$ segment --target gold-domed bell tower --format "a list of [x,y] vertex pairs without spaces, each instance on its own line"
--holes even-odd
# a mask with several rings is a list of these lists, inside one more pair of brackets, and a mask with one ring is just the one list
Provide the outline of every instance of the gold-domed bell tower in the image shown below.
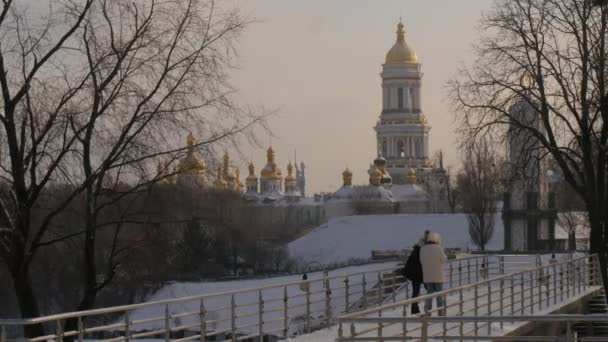
[[287,170],[288,174],[285,178],[284,183],[285,194],[289,196],[293,196],[298,195],[297,182],[297,180],[293,173],[294,169],[294,168],[291,162],[289,162],[287,166]]
[[246,179],[246,193],[249,194],[257,194],[258,192],[258,179],[256,175],[255,174],[255,167],[252,162],[251,164],[250,162],[248,169],[249,169],[249,174],[247,178]]

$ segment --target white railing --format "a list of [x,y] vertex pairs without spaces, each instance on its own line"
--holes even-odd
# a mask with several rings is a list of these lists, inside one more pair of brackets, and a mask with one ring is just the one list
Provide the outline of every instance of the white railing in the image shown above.
[[[426,341],[431,339],[442,340],[501,340],[505,322],[521,321],[518,317],[529,316],[553,309],[572,298],[600,290],[601,280],[597,255],[576,258],[562,262],[551,260],[545,265],[493,277],[489,279],[460,286],[453,287],[443,291],[422,296],[415,299],[408,299],[370,309],[343,315],[337,318],[338,328],[336,341],[404,341],[413,340]],[[445,307],[432,310],[430,314],[443,310],[447,311],[447,317],[428,317],[423,314],[407,316],[407,306],[431,298],[434,302],[437,297],[447,297]],[[526,336],[525,341],[533,341],[535,337]],[[481,334],[484,327],[487,333]],[[508,340],[517,341],[509,336]]]
[[[179,341],[196,340],[200,341],[211,340],[237,341],[266,336],[287,337],[307,333],[334,324],[338,315],[370,308],[409,297],[412,287],[405,283],[398,271],[398,266],[345,274],[324,272],[322,276],[303,281],[297,281],[260,287],[170,299],[143,303],[52,315],[30,319],[0,320],[0,342],[20,340],[34,341],[71,339],[80,341],[87,339],[114,341],[126,341],[139,338],[158,338]],[[528,268],[541,263],[541,257],[528,255],[483,255],[452,260],[443,268],[450,286],[461,286],[515,270]],[[45,328],[47,336],[30,336],[26,339],[23,331],[25,327],[39,324]],[[65,329],[67,320],[77,321],[73,329]]]

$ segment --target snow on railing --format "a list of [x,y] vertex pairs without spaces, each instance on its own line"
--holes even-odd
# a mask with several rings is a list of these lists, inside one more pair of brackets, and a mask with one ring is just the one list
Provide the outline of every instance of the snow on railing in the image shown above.
[[[403,285],[404,281],[399,271],[402,266],[393,266],[343,274],[330,274],[324,271],[322,277],[238,290],[176,298],[143,303],[52,315],[30,319],[0,320],[0,342],[30,340],[28,341],[75,339],[81,341],[85,339],[110,339],[114,341],[125,341],[138,338],[157,338],[180,341],[196,340],[204,341],[209,339],[235,341],[265,336],[286,337],[307,333],[333,324],[338,315],[381,305],[389,301],[396,302],[401,297],[408,298],[411,291],[410,284]],[[541,261],[541,256],[519,255],[481,255],[450,260],[444,269],[448,285],[461,287],[481,280],[538,265]],[[30,336],[26,339],[23,332],[25,327],[40,324],[49,331],[47,336]],[[65,322],[71,319],[78,322],[77,327],[71,330],[64,331]]]
[[[601,287],[601,278],[597,255],[591,255],[560,262],[554,259],[550,260],[547,264],[523,270],[495,276],[485,280],[457,286],[438,292],[404,300],[340,316],[336,319],[338,325],[336,341],[341,342],[351,341],[408,340],[426,341],[430,338],[448,340],[485,340],[492,341],[504,335],[505,323],[520,321],[519,317],[528,317],[535,314],[543,314],[556,309],[559,305],[576,298],[599,291]],[[426,300],[436,301],[439,296],[447,299],[443,307],[411,316],[407,316],[407,306]],[[446,317],[430,317],[433,313],[446,312]],[[568,328],[573,319],[565,318]],[[508,340],[530,341],[525,339],[512,339],[510,335]],[[479,333],[485,326],[486,334]],[[534,321],[538,319],[527,319],[526,321]],[[546,339],[551,342],[556,339]]]

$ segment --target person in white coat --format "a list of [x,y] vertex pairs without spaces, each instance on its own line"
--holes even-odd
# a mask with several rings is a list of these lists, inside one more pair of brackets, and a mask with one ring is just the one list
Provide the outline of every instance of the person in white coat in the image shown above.
[[[439,234],[432,232],[427,237],[424,245],[420,250],[420,261],[422,265],[423,279],[428,294],[441,291],[443,290],[444,275],[443,272],[443,265],[447,263],[447,257],[441,245],[441,238]],[[441,317],[445,315],[445,301],[442,295],[436,298],[438,313]],[[432,299],[427,299],[425,302],[425,310],[428,314],[432,308]]]

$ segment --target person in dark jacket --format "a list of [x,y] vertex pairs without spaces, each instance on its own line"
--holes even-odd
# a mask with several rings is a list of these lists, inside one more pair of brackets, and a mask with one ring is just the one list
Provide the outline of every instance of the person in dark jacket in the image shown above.
[[[405,264],[403,273],[404,277],[410,280],[412,284],[412,298],[418,297],[420,293],[420,288],[423,281],[423,277],[422,266],[420,260],[420,250],[424,243],[430,231],[426,231],[425,236],[418,241],[414,246],[412,251],[407,260]],[[413,303],[411,307],[411,311],[412,315],[420,313],[418,303]]]

